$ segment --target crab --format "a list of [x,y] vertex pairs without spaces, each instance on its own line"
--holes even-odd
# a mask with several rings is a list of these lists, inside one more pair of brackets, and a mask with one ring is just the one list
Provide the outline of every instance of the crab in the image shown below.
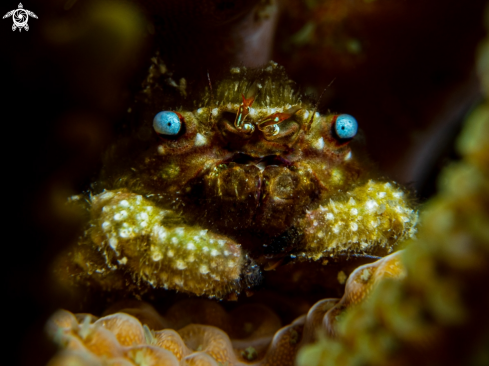
[[65,268],[71,281],[95,284],[106,290],[142,291],[150,288],[175,290],[220,299],[253,287],[260,282],[264,267],[274,268],[284,262],[306,262],[345,255],[385,255],[416,231],[417,213],[412,207],[408,192],[397,184],[377,177],[372,166],[351,143],[358,129],[356,118],[346,114],[319,113],[315,104],[303,98],[278,64],[270,62],[265,68],[252,72],[243,68],[233,68],[228,78],[206,89],[194,103],[194,108],[178,108],[174,105],[158,110],[149,109],[142,115],[138,134],[124,137],[109,150],[101,176],[89,199],[89,225],[79,242],[63,258],[59,268]]

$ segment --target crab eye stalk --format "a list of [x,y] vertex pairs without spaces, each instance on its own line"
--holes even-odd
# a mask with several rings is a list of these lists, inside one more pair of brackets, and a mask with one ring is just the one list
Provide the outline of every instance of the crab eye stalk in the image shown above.
[[358,123],[354,117],[350,115],[346,114],[342,114],[337,116],[334,125],[334,132],[337,137],[342,140],[348,140],[353,138],[357,134],[358,128]]
[[181,132],[183,125],[182,121],[179,114],[175,112],[167,111],[161,111],[154,116],[153,123],[153,128],[159,135],[172,137],[177,136]]

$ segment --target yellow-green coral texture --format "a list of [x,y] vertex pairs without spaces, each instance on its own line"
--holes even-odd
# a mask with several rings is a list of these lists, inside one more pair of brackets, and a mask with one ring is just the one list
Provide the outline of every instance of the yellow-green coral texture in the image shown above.
[[[339,322],[336,339],[323,337],[319,342],[302,350],[298,358],[298,365],[417,365],[421,364],[466,365],[481,365],[489,363],[489,351],[487,345],[489,338],[489,294],[487,283],[489,276],[489,104],[487,100],[472,112],[458,141],[458,150],[463,156],[463,160],[446,168],[439,181],[439,194],[426,205],[422,216],[418,239],[409,245],[402,258],[408,275],[400,280],[386,280],[377,287],[367,301],[352,309]],[[479,67],[486,93],[489,89],[488,79],[489,63],[480,62]],[[481,60],[487,60],[489,41],[485,42],[480,52]]]

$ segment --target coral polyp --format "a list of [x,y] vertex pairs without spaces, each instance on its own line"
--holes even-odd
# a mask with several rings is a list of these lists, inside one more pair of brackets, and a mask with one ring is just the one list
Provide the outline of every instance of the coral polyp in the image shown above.
[[414,234],[417,214],[411,206],[408,192],[395,184],[378,178],[350,142],[358,129],[356,119],[346,114],[322,114],[300,93],[281,67],[272,62],[263,69],[251,71],[234,67],[229,77],[209,88],[192,93],[188,89],[183,95],[183,101],[194,98],[193,105],[168,105],[163,112],[155,100],[159,86],[153,83],[143,92],[149,102],[138,104],[142,117],[136,131],[126,135],[109,150],[102,173],[88,201],[89,223],[84,235],[61,261],[59,267],[73,283],[89,283],[107,290],[113,289],[141,294],[150,289],[168,289],[219,298],[251,288],[261,281],[260,266],[275,260],[302,261],[353,253],[383,255],[392,251],[398,243]]
[[362,302],[367,294],[384,278],[399,278],[405,274],[399,260],[400,251],[374,263],[362,266],[353,272],[347,283],[345,294],[341,300],[333,298],[322,300],[312,306],[307,315],[303,315],[282,328],[280,319],[272,310],[262,305],[243,305],[228,313],[220,305],[205,299],[190,299],[174,304],[162,317],[151,305],[140,302],[116,304],[117,312],[99,318],[86,314],[73,314],[62,309],[52,316],[47,326],[48,333],[64,350],[51,361],[50,366],[64,365],[73,362],[83,365],[132,365],[136,364],[181,365],[226,365],[233,366],[250,364],[255,366],[294,365],[297,352],[303,346],[315,341],[319,331],[326,330],[330,334],[335,334],[337,320],[342,313],[351,306]]

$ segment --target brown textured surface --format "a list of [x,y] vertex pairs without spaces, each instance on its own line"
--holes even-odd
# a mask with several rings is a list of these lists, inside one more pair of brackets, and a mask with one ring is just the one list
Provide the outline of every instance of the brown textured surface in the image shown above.
[[278,12],[275,0],[219,0],[187,1],[173,0],[169,1],[139,0],[138,2],[153,22],[156,44],[162,56],[173,70],[195,76],[205,74],[206,70],[210,70],[212,76],[220,73],[223,67],[240,66],[258,67],[264,65],[270,58]]

